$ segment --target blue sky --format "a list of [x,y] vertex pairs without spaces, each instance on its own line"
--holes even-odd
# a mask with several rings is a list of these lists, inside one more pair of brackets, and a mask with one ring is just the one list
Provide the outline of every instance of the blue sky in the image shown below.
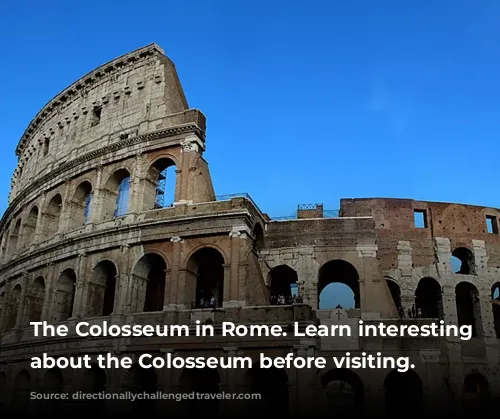
[[51,98],[82,75],[110,59],[156,41],[176,64],[190,106],[201,109],[208,118],[207,155],[217,194],[249,192],[262,210],[275,217],[293,214],[298,203],[324,203],[326,209],[337,209],[341,197],[406,197],[425,200],[452,201],[500,207],[496,161],[500,128],[500,79],[498,75],[500,60],[500,3],[494,1],[432,0],[406,1],[259,1],[90,1],[86,2],[5,0],[0,5],[0,44],[3,58],[0,70],[0,109],[2,117],[0,183],[0,213],[6,208],[11,175],[16,165],[15,146],[33,116]]

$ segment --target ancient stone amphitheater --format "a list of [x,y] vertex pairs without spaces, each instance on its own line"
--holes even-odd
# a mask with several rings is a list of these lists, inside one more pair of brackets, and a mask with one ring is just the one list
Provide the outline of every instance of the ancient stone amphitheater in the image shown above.
[[[406,417],[428,412],[477,413],[492,407],[500,391],[500,312],[498,302],[500,263],[499,211],[492,208],[401,199],[342,199],[338,213],[332,214],[319,205],[299,206],[295,217],[274,220],[260,210],[248,194],[216,197],[208,165],[204,159],[206,118],[199,110],[189,108],[173,63],[153,44],[112,60],[76,81],[45,105],[28,126],[17,147],[18,165],[14,172],[8,208],[0,222],[1,254],[0,279],[0,403],[4,412],[29,413],[52,412],[136,412],[147,415],[192,411],[209,416],[271,413],[300,416],[383,414]],[[466,342],[455,337],[443,338],[303,338],[290,334],[285,338],[124,338],[34,337],[30,322],[44,320],[54,324],[72,324],[86,318],[94,324],[107,320],[116,324],[166,324],[193,325],[199,320],[217,325],[226,320],[239,323],[300,324],[376,324],[426,324],[442,319],[447,323],[472,325],[475,336]],[[257,361],[261,351],[269,356],[299,355],[333,357],[365,351],[410,357],[416,368],[403,374],[389,369],[342,369],[330,363],[323,369],[260,369],[197,369],[64,369],[37,370],[30,368],[30,358],[43,353],[59,356],[111,353],[136,359],[145,352],[160,356],[248,356]],[[30,391],[45,393],[82,391],[187,393],[192,392],[259,393],[262,400],[229,399],[202,401],[147,400],[135,403],[30,400]],[[319,307],[319,295],[330,283],[345,283],[355,294],[355,307],[348,309]],[[301,298],[274,304],[278,295],[289,297],[296,288]],[[459,258],[461,267],[454,269],[451,258]]]

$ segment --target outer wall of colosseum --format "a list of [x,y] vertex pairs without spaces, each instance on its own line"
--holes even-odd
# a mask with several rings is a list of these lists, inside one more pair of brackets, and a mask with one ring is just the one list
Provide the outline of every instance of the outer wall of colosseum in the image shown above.
[[[294,220],[271,220],[248,195],[216,197],[205,158],[205,115],[188,106],[174,66],[157,45],[150,45],[101,66],[63,91],[47,104],[29,125],[16,150],[20,162],[13,176],[9,207],[0,222],[1,250],[0,283],[0,405],[15,412],[36,413],[42,408],[29,400],[29,392],[81,391],[249,392],[262,393],[262,402],[224,401],[200,405],[167,401],[133,405],[141,414],[190,411],[228,413],[243,412],[325,416],[368,413],[404,416],[424,412],[469,413],[487,409],[500,395],[500,315],[498,289],[500,282],[500,242],[497,209],[401,199],[342,199],[338,217],[326,218],[320,205],[300,210]],[[141,338],[126,339],[34,338],[30,321],[71,324],[84,319],[97,323],[106,320],[119,324],[193,324],[197,321],[280,324],[351,324],[355,330],[360,318],[366,323],[429,323],[444,319],[446,323],[472,325],[475,336],[467,342],[456,338],[302,338],[298,337],[233,339]],[[88,370],[31,370],[30,357],[44,352],[56,356],[111,353],[136,359],[142,354],[187,356],[250,356],[257,362],[260,352],[270,356],[339,356],[364,352],[411,357],[416,369],[400,374],[389,369],[355,370],[336,368],[331,362],[324,370],[308,369],[189,370],[94,369]],[[345,283],[355,292],[355,309],[318,309],[319,293],[331,282]],[[131,405],[67,403],[63,405],[47,402],[42,406],[51,412],[88,409],[130,413]],[[303,301],[293,304],[271,305],[272,298],[295,282]],[[171,203],[160,199],[159,187],[165,173],[176,181]],[[459,269],[452,268],[452,255],[462,261]],[[215,307],[207,308],[199,301],[210,301]],[[415,216],[421,217],[423,225],[414,225]],[[415,305],[418,315],[410,315]]]

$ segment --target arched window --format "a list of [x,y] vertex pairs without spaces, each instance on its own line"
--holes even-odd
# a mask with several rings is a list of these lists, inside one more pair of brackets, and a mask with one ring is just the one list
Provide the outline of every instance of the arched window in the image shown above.
[[128,207],[129,198],[130,190],[130,177],[128,176],[123,178],[119,184],[118,189],[118,194],[117,198],[116,203],[115,217],[119,217],[124,215],[127,213]]

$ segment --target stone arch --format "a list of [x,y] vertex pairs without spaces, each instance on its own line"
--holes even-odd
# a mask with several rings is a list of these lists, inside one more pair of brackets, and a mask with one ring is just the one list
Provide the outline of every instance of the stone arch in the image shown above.
[[471,327],[473,337],[478,337],[482,336],[482,319],[479,296],[479,291],[472,283],[463,281],[464,282],[459,282],[455,288],[455,295],[457,311],[458,325],[463,326],[467,325]]
[[493,285],[491,290],[492,306],[494,325],[495,330],[497,339],[500,339],[500,282],[498,282]]
[[9,251],[11,255],[16,253],[19,247],[19,243],[21,227],[21,219],[19,218],[14,225],[14,226],[10,234],[9,243]]
[[488,412],[490,400],[490,393],[489,384],[486,378],[481,374],[477,372],[474,372],[467,375],[464,380],[463,389],[463,397],[464,407],[467,412],[472,413]]
[[385,404],[386,417],[400,418],[403,411],[405,417],[412,417],[419,418],[423,416],[424,406],[423,387],[422,382],[419,376],[415,371],[411,370],[404,372],[393,370],[387,376],[384,382]]
[[[454,273],[458,274],[471,275],[475,275],[475,258],[473,252],[469,249],[465,247],[458,247],[452,252],[451,261]],[[457,265],[455,269],[454,265]]]
[[101,261],[94,267],[91,280],[88,286],[87,315],[90,317],[109,316],[115,311],[116,290],[118,271],[114,262],[106,259]]
[[362,413],[364,408],[364,386],[362,381],[356,373],[348,369],[342,368],[338,368],[330,370],[321,377],[321,385],[326,394],[329,405],[329,410],[334,416],[345,417],[350,417],[358,415]]
[[298,294],[298,275],[295,270],[287,265],[280,265],[271,269],[268,276],[270,302],[272,305],[283,304],[293,304],[293,297]]
[[442,290],[441,286],[434,278],[428,277],[424,277],[419,282],[415,294],[415,307],[419,316],[420,317],[427,318],[442,319],[444,315],[443,309]]
[[46,206],[42,219],[43,232],[43,236],[45,239],[49,239],[53,237],[59,230],[60,224],[60,220],[62,212],[63,201],[61,193],[55,193],[52,197],[48,202]]
[[[359,275],[355,267],[350,263],[344,260],[336,259],[325,263],[319,270],[318,281],[318,307],[321,309],[332,309],[339,305],[344,305],[339,302],[334,303],[327,301],[326,302],[327,294],[323,294],[327,287],[331,286],[331,284],[342,284],[350,289],[353,295],[354,303],[352,308],[360,308],[360,296]],[[323,304],[322,300],[326,300]]]
[[151,252],[142,256],[136,264],[133,270],[133,278],[134,282],[133,293],[135,296],[134,300],[137,301],[137,306],[133,311],[137,312],[140,311],[149,312],[162,311],[165,304],[166,277],[167,263],[164,257],[155,252]]
[[252,401],[252,411],[255,412],[255,416],[262,414],[269,414],[269,418],[273,415],[287,416],[289,413],[289,381],[288,376],[285,370],[274,367],[268,368],[261,368],[260,362],[256,361],[252,368],[247,371],[244,379],[246,384],[250,389],[250,393],[261,394],[261,399],[257,401]]
[[7,312],[6,331],[10,331],[16,326],[19,313],[19,309],[21,305],[22,292],[22,288],[20,284],[14,286],[9,299],[9,306]]
[[52,312],[52,320],[55,322],[60,322],[65,321],[72,317],[75,297],[76,283],[76,274],[74,270],[69,268],[61,272],[61,273],[56,283]]
[[130,198],[131,174],[125,167],[114,171],[107,180],[102,191],[102,219],[106,220],[125,215],[128,211],[130,205]]
[[45,296],[45,281],[42,276],[38,276],[33,282],[30,288],[27,296],[26,307],[26,314],[27,324],[29,325],[30,322],[37,322],[41,320],[42,314],[43,305]]
[[256,223],[252,230],[253,234],[254,241],[253,242],[253,251],[258,252],[265,248],[265,239],[264,230],[261,224],[260,223]]
[[[46,371],[43,377],[40,382],[40,389],[41,393],[48,394],[58,394],[62,393],[64,385],[64,377],[62,372],[59,368],[55,367],[50,369]],[[47,399],[43,401],[43,414],[57,414],[61,412],[64,403],[60,400]]]
[[[195,392],[199,393],[216,395],[220,393],[220,389],[221,377],[217,369],[213,369],[207,367],[200,369],[184,369],[179,380],[179,384],[182,393],[191,393]],[[205,416],[210,416],[218,414],[220,406],[218,398],[216,397],[210,400],[188,400],[183,407],[188,414],[201,414]]]
[[388,288],[393,301],[396,308],[400,317],[404,317],[404,310],[402,306],[401,291],[399,284],[394,280],[392,278],[386,277],[385,280],[386,280],[386,284]]
[[176,199],[177,193],[176,189],[177,179],[177,165],[175,160],[170,156],[160,156],[153,161],[149,167],[145,180],[144,199],[144,210],[159,209],[172,206]]
[[213,247],[204,246],[200,248],[193,253],[188,260],[186,267],[186,286],[185,293],[188,305],[197,308],[208,308],[223,307],[224,289],[225,262],[223,254]]
[[17,413],[27,413],[29,409],[30,397],[30,391],[32,387],[31,380],[31,375],[26,369],[22,369],[17,375],[15,379],[13,384],[12,399],[13,410]]
[[91,182],[87,180],[83,180],[76,188],[70,203],[71,207],[71,213],[70,228],[73,229],[78,228],[88,223],[92,205],[93,191],[93,187]]
[[26,246],[30,246],[34,241],[38,223],[39,209],[37,205],[33,205],[29,212],[29,213],[23,228],[23,232],[24,242]]

